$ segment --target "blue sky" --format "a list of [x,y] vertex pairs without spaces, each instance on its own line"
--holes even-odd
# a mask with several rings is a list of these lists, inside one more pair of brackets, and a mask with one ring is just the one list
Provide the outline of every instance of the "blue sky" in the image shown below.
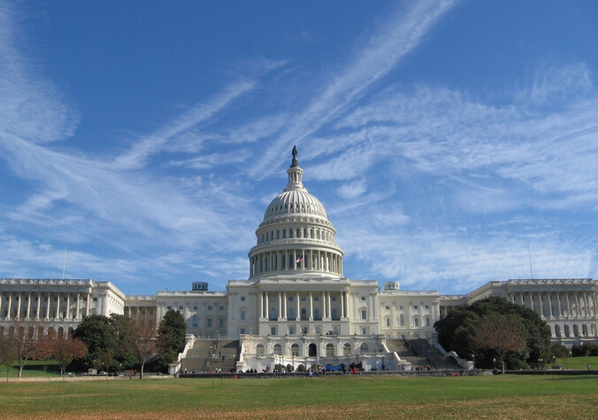
[[192,281],[209,281],[211,290],[224,290],[227,280],[248,278],[248,251],[255,243],[255,231],[269,202],[285,187],[292,146],[297,145],[306,188],[323,202],[345,254],[343,271],[350,279],[400,280],[403,289],[464,293],[489,281],[530,277],[530,253],[534,278],[598,277],[598,24],[598,4],[594,1],[325,1],[201,1],[0,1],[0,277],[61,278],[66,247],[66,277],[111,281],[127,294],[153,294],[159,290],[189,290]]

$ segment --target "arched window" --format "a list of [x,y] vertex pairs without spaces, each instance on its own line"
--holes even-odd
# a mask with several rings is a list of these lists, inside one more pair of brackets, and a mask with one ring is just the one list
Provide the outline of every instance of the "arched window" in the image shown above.
[[307,320],[306,310],[307,309],[303,308],[301,310],[301,320]]
[[363,355],[364,354],[369,352],[369,347],[367,343],[362,343],[360,347],[360,351]]
[[291,348],[291,352],[292,356],[299,356],[299,345],[295,343],[296,344],[292,344]]
[[582,335],[585,337],[589,336],[588,335],[588,329],[586,324],[583,324],[582,327]]
[[573,328],[573,332],[575,337],[579,337],[580,336],[579,331],[579,326],[576,324],[574,324]]
[[197,315],[193,315],[192,320],[192,327],[198,327],[198,317]]
[[309,345],[308,350],[309,357],[317,357],[317,348],[316,344],[313,343]]
[[555,337],[556,337],[560,338],[561,336],[561,329],[559,325],[555,325]]
[[274,347],[274,354],[281,355],[282,355],[282,346],[279,344],[275,344]]
[[343,347],[343,355],[346,356],[350,356],[351,354],[352,347],[351,346],[349,343],[345,343]]
[[403,327],[405,326],[405,317],[402,313],[400,316],[400,326]]
[[334,345],[330,343],[329,342],[326,346],[326,357],[334,357]]
[[570,329],[569,325],[565,325],[564,328],[564,333],[565,337],[570,337]]
[[256,354],[259,355],[263,355],[264,353],[264,346],[262,344],[258,344],[256,347]]

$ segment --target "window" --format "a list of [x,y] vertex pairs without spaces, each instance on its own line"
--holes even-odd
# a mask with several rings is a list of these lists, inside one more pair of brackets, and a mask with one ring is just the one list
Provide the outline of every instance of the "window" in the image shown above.
[[363,320],[367,319],[367,310],[362,310],[361,313],[361,319]]
[[194,305],[193,310],[197,311],[198,307],[196,305],[195,307]]
[[209,318],[207,320],[207,327],[210,328],[212,327],[212,320],[213,319]]
[[431,324],[431,319],[428,317],[426,317],[425,320],[425,326],[428,326],[428,328]]
[[413,310],[418,310],[418,305],[413,305]]
[[387,318],[386,321],[386,326],[389,327],[390,327],[390,318]]
[[400,326],[403,327],[405,326],[405,317],[402,313],[400,316]]
[[208,310],[212,310],[212,306],[208,306],[207,308]]
[[319,301],[319,297],[314,297],[314,301]]
[[171,306],[167,306],[167,310],[171,310],[173,308]]
[[270,334],[274,336],[275,334],[276,336],[276,327],[271,327],[271,329]]
[[246,299],[246,297],[245,296],[241,296],[240,300],[243,301],[247,300]]
[[295,328],[293,327],[289,327],[289,333],[290,335],[294,335],[295,333]]
[[292,356],[299,356],[299,346],[298,344],[294,344],[291,346],[291,350]]
[[219,309],[220,310],[224,310],[224,306],[220,306]]
[[361,301],[365,301],[366,299],[366,297],[365,296],[361,296]]
[[336,297],[334,296],[332,296],[331,299],[331,301],[336,301]]
[[293,297],[291,296],[289,296],[288,299],[289,301],[293,301]]
[[240,328],[240,334],[246,334],[246,332],[245,328]]
[[429,310],[430,306],[429,308],[429,305],[425,305],[424,308],[425,310]]
[[241,310],[240,314],[240,318],[241,320],[245,320],[245,310]]
[[274,353],[278,355],[282,355],[282,346],[279,344],[275,344],[274,347]]
[[349,343],[345,343],[343,347],[343,355],[346,356],[350,356],[351,354],[351,345]]
[[192,318],[192,327],[198,327],[198,319],[197,315],[194,315]]
[[256,347],[256,354],[261,355],[265,354],[264,353],[264,346],[262,344],[258,344]]
[[418,327],[419,325],[419,318],[413,318],[413,323],[415,327]]
[[389,306],[385,306],[385,309],[388,310],[391,308]]
[[334,357],[334,345],[330,343],[329,342],[326,346],[326,357]]
[[181,312],[183,310],[183,306],[179,306],[178,308]]

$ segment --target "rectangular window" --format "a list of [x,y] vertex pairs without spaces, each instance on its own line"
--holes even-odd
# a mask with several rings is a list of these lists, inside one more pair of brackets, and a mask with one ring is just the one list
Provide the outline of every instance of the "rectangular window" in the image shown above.
[[431,322],[430,318],[426,318],[425,320],[426,326],[427,326],[429,327],[431,323]]
[[167,306],[167,310],[171,310],[173,308],[171,306]]
[[361,296],[361,301],[365,301],[366,299],[366,297],[365,296]]
[[219,309],[219,310],[223,310],[224,308],[224,306],[220,306]]
[[246,334],[246,332],[245,328],[240,328],[240,334]]
[[319,301],[319,297],[314,297],[314,301]]
[[212,306],[208,306],[207,308],[208,310],[212,310]]
[[207,320],[207,327],[210,328],[212,327],[212,320],[213,319],[209,318]]
[[334,296],[332,296],[331,299],[331,301],[336,301],[336,297]]
[[362,328],[362,335],[367,335],[367,330],[366,328]]
[[240,298],[241,301],[245,301],[246,297],[245,296],[241,296],[241,300]]
[[220,318],[222,319],[219,319],[219,328],[223,328],[224,326],[224,319]]
[[271,327],[270,335],[271,335],[275,336],[276,334],[276,327]]
[[413,310],[418,310],[418,305],[413,305]]
[[241,320],[245,320],[245,312],[243,309],[240,313],[240,318]]
[[289,329],[289,333],[290,335],[294,335],[295,333],[295,329],[294,327],[290,327]]
[[366,310],[362,310],[361,313],[361,319],[363,320],[367,319],[367,312]]
[[429,305],[426,305],[424,306],[425,310],[429,310]]
[[288,299],[289,301],[293,301],[293,297],[291,296],[289,296]]
[[388,317],[386,320],[386,326],[389,327],[390,327],[390,320]]
[[419,326],[419,318],[415,318],[413,319],[414,323],[414,326],[417,327]]

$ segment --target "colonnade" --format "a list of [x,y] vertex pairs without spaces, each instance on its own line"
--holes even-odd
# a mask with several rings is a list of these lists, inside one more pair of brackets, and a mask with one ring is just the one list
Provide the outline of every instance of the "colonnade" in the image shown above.
[[[328,319],[338,320],[348,317],[348,310],[349,300],[347,291],[333,292],[329,291],[315,292],[311,291],[307,292],[291,291],[262,291],[259,298],[260,318],[265,319],[286,321],[290,320],[292,321],[296,320],[309,321]],[[314,305],[314,300],[322,297],[322,314],[319,314],[319,305]],[[340,298],[340,307],[335,307],[332,303],[332,298]],[[274,306],[270,306],[270,297],[275,297]],[[304,306],[301,305],[302,297],[306,298]],[[272,309],[274,309],[275,319],[271,318]],[[334,309],[338,310],[335,317]]]
[[268,272],[296,270],[302,270],[328,272],[343,275],[342,262],[342,256],[335,252],[307,249],[295,249],[288,250],[264,252],[250,257],[250,276],[256,275]]
[[540,316],[550,318],[555,318],[589,316],[596,316],[596,293],[589,291],[527,291],[523,292],[511,292],[510,296],[512,302],[532,309]]
[[15,318],[24,319],[71,319],[78,320],[90,314],[91,310],[91,293],[71,292],[5,292],[0,294],[0,319],[11,319]]

